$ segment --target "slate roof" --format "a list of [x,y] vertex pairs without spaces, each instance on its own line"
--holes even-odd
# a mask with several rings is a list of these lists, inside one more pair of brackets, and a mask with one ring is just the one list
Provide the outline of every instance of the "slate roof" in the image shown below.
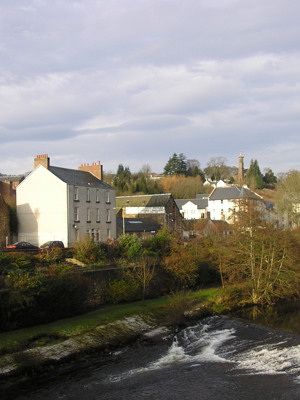
[[209,200],[226,200],[245,199],[262,200],[262,198],[258,195],[247,188],[243,186],[244,187],[234,186],[226,186],[228,187],[223,187],[215,188],[209,197]]
[[23,180],[24,179],[24,175],[19,175],[15,176],[9,175],[0,175],[0,181],[3,182],[19,182]]
[[176,199],[175,201],[179,209],[183,209],[182,208],[186,203],[190,202],[196,205],[197,207],[197,209],[205,209],[208,205],[208,198],[200,198],[196,199]]
[[166,206],[172,196],[170,193],[168,194],[159,194],[147,195],[125,196],[117,196],[116,198],[116,202],[118,207],[162,207]]
[[[157,231],[160,229],[161,225],[155,221],[151,219],[144,219],[130,218],[126,218],[124,219],[125,227],[125,232],[128,233],[148,232]],[[123,218],[117,218],[117,226],[122,229],[123,227]]]
[[92,174],[88,172],[84,171],[64,168],[52,166],[49,166],[48,170],[57,177],[61,180],[67,184],[77,186],[82,186],[99,188],[104,189],[113,189],[111,186],[102,181]]

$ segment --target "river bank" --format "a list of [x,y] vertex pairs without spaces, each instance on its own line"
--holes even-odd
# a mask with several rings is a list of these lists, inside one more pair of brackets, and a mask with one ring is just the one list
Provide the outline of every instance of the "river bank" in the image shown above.
[[129,346],[144,345],[171,342],[180,324],[180,330],[187,326],[191,326],[198,323],[203,318],[214,313],[204,301],[189,302],[186,297],[176,300],[173,305],[169,305],[162,310],[157,314],[145,311],[118,319],[109,323],[101,323],[86,331],[78,333],[56,343],[40,344],[38,340],[33,341],[26,349],[5,354],[0,356],[0,394],[4,394],[8,399],[9,393],[27,385],[39,379],[47,379],[56,375],[56,371],[75,371],[81,365],[93,358],[93,356],[103,358],[117,350]]
[[94,353],[84,359],[80,358],[73,363],[63,365],[44,376],[39,376],[28,385],[23,385],[8,394],[1,397],[7,400],[55,400],[59,399],[70,400],[110,400],[129,399],[136,400],[145,399],[188,400],[192,398],[202,400],[251,400],[255,399],[274,400],[298,400],[300,395],[300,336],[272,329],[225,316],[217,315],[202,319],[186,328],[181,328],[177,334],[165,332],[156,340],[137,341],[106,353]]

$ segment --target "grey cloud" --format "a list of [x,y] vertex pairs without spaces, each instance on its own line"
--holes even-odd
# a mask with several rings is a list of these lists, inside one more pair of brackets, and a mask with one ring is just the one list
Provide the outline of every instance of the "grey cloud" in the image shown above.
[[274,1],[242,0],[211,1],[203,0],[158,0],[148,1],[126,0],[54,0],[2,1],[0,5],[0,144],[0,171],[28,169],[27,164],[36,153],[51,153],[54,160],[75,168],[78,162],[103,161],[105,169],[115,170],[120,162],[130,166],[132,170],[137,170],[146,162],[159,172],[172,152],[182,152],[192,158],[198,158],[203,167],[211,156],[223,155],[233,164],[241,151],[249,158],[266,158],[259,163],[279,171],[288,168],[294,161],[294,168],[300,168],[299,158],[291,148],[299,149],[299,107],[300,93],[299,78],[300,56],[299,47],[300,27],[298,21],[300,6],[299,0]]

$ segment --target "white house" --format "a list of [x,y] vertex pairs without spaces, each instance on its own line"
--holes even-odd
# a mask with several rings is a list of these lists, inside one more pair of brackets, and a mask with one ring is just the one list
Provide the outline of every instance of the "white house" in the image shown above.
[[18,185],[16,200],[19,225],[18,240],[23,241],[28,241],[39,246],[49,240],[62,240],[67,248],[82,238],[89,236],[97,242],[104,241],[116,237],[115,196],[115,189],[102,181],[102,167],[100,163],[84,164],[77,170],[51,166],[48,155],[40,155],[35,158],[34,170]]
[[194,220],[203,219],[207,217],[208,197],[209,196],[204,194],[202,198],[190,199],[183,199],[175,200],[178,207],[185,221],[186,220]]
[[247,187],[243,186],[235,186],[231,185],[229,186],[216,187],[209,196],[208,206],[208,210],[211,220],[223,220],[228,222],[233,223],[231,216],[233,212],[238,210],[238,201],[244,199],[249,199],[258,201],[263,204],[263,200],[262,197],[248,189]]

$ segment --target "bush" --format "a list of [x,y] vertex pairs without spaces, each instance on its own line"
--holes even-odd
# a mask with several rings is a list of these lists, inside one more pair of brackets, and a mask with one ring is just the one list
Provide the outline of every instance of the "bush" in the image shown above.
[[86,238],[75,243],[73,247],[73,253],[75,258],[80,261],[86,264],[93,264],[104,259],[105,259],[105,252],[103,248],[98,244],[94,242],[91,238],[87,237]]
[[64,250],[60,248],[56,247],[51,248],[45,249],[44,249],[41,251],[37,257],[38,259],[47,264],[51,264],[61,262],[64,260]]
[[6,275],[8,274],[10,270],[14,270],[18,268],[20,268],[26,270],[31,270],[35,268],[36,263],[36,259],[34,256],[27,254],[23,252],[7,253],[0,252],[0,275]]
[[121,302],[130,301],[136,300],[140,298],[141,289],[138,283],[133,280],[129,280],[121,279],[119,280],[115,280],[110,283],[108,287],[108,299],[110,303],[116,304]]
[[172,299],[170,303],[166,306],[165,319],[165,323],[168,325],[175,325],[184,326],[189,318],[189,315],[192,309],[194,304],[198,301],[189,297],[188,293],[184,292],[179,292],[172,295]]
[[132,234],[123,234],[119,239],[119,245],[121,248],[121,252],[122,256],[126,258],[127,260],[132,261],[137,259],[141,256],[142,252],[142,245],[140,240],[137,236],[136,234],[130,235]]

